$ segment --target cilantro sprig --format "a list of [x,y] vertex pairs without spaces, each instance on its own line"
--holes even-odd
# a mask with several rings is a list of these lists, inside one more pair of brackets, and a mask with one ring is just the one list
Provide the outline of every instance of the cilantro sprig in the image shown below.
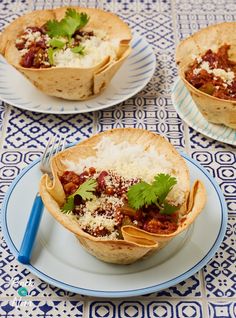
[[81,45],[77,45],[79,46],[76,46],[72,48],[71,47],[71,51],[74,53],[77,53],[81,55],[84,55],[85,53],[85,47]]
[[50,47],[47,50],[48,57],[50,65],[53,65],[54,63],[54,53],[59,50],[65,47],[66,43],[63,39],[56,38],[52,38],[49,42]]
[[54,48],[58,48],[60,49],[64,47],[66,43],[64,43],[66,42],[58,38],[53,38],[49,41],[49,45]]
[[[49,44],[49,48],[47,49],[48,57],[50,65],[54,65],[54,53],[58,50],[62,49],[65,47],[70,47],[73,42],[73,38],[72,37],[76,31],[82,28],[87,24],[89,20],[89,16],[85,13],[78,13],[75,9],[69,8],[66,11],[65,16],[62,20],[58,21],[59,20],[51,20],[47,21],[46,26],[46,31],[50,38]],[[84,55],[85,53],[85,48],[81,45],[70,48],[72,52],[77,54]]]
[[49,61],[50,65],[53,65],[54,63],[54,59],[53,55],[55,50],[51,47],[49,47],[47,51]]
[[146,182],[142,181],[138,183],[131,186],[127,192],[128,200],[129,205],[136,210],[140,209],[140,208],[154,204],[160,209],[160,213],[165,214],[171,214],[178,210],[176,206],[171,205],[165,200],[168,194],[177,182],[176,178],[169,175],[161,173],[154,177],[154,181],[150,184]]
[[80,195],[83,200],[91,200],[96,196],[92,193],[96,191],[97,183],[97,181],[93,179],[89,179],[87,180],[79,186],[79,187],[74,193],[67,197],[67,199],[64,205],[62,206],[61,211],[65,213],[69,213],[69,212],[73,211],[75,205],[74,203],[74,199],[76,195]]
[[83,27],[88,23],[89,19],[88,15],[87,14],[82,12],[82,13],[77,12],[75,9],[69,8],[68,8],[66,12],[65,16],[63,19],[59,21],[55,20],[50,20],[46,23],[46,27],[47,33],[51,38],[58,37],[67,37],[69,41],[72,37],[76,30],[77,30]]

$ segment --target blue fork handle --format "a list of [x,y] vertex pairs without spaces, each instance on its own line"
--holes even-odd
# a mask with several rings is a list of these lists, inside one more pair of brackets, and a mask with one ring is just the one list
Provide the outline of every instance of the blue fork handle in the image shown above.
[[30,214],[27,225],[25,231],[22,243],[20,248],[18,257],[18,261],[24,264],[29,264],[32,252],[33,247],[37,233],[41,219],[44,205],[43,204],[41,197],[37,194],[34,201]]

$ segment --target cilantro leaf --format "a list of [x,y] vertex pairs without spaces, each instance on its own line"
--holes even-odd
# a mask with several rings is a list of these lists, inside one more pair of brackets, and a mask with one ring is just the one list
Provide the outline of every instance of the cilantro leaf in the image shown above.
[[85,47],[81,45],[77,46],[76,46],[72,48],[71,49],[71,50],[73,53],[77,53],[81,55],[85,55],[84,54]]
[[56,38],[52,38],[49,42],[49,45],[54,48],[58,48],[60,49],[64,47],[65,46],[65,42]]
[[53,57],[54,51],[52,47],[49,47],[47,50],[48,57],[50,65],[53,65],[54,63],[54,58]]
[[61,211],[65,213],[72,211],[73,211],[74,207],[74,198],[76,195],[80,195],[83,200],[90,200],[94,198],[96,196],[92,193],[96,190],[97,185],[97,181],[93,179],[89,179],[87,180],[79,186],[79,187],[74,193],[67,197],[67,199],[64,205],[62,206]]
[[82,12],[82,13],[77,12],[75,9],[69,8],[68,8],[66,12],[66,18],[70,17],[74,20],[77,21],[78,26],[77,29],[80,28],[82,28],[88,23],[89,19],[88,15],[87,14]]
[[47,21],[46,26],[47,34],[51,37],[67,37],[69,40],[75,32],[77,30],[83,27],[88,23],[89,19],[88,15],[85,13],[80,13],[78,12],[74,9],[68,8],[66,12],[65,17],[61,20],[59,21],[55,20],[51,20]]
[[47,33],[51,38],[56,37],[65,36],[65,33],[63,28],[62,27],[62,23],[56,20],[48,20],[46,24],[46,31]]
[[81,196],[83,200],[90,200],[94,198],[94,194],[93,193],[96,189],[97,185],[97,181],[93,179],[89,179],[80,185],[80,186],[73,194],[73,196],[78,195],[80,195]]
[[130,187],[127,193],[129,205],[135,209],[137,210],[141,208],[141,207],[145,205],[149,205],[156,202],[156,195],[151,185],[143,181],[140,182]]
[[80,18],[80,28],[82,28],[89,22],[89,18],[87,14],[85,13],[81,13]]
[[169,176],[171,175],[161,173],[154,177],[154,181],[155,180],[152,185],[155,189],[156,197],[157,195],[160,204],[164,201],[166,197],[173,187],[177,182],[176,178]]
[[67,18],[66,18],[61,21],[60,20],[61,28],[63,28],[64,35],[68,38],[71,38],[75,31],[76,31],[77,27],[77,20],[76,22],[73,18],[69,17]]
[[137,210],[147,205],[155,204],[160,208],[160,212],[164,214],[170,214],[174,212],[177,208],[167,203],[165,200],[166,197],[173,187],[177,182],[176,178],[172,177],[167,174],[158,174],[154,179],[154,181],[150,184],[143,181],[140,182],[131,186],[127,192],[128,202],[131,207]]
[[176,206],[171,205],[165,201],[163,204],[162,208],[160,209],[160,213],[163,214],[165,214],[170,215],[176,211],[177,211],[178,207]]
[[65,203],[61,209],[62,212],[67,213],[73,211],[74,207],[74,197],[72,196],[70,197],[68,197]]

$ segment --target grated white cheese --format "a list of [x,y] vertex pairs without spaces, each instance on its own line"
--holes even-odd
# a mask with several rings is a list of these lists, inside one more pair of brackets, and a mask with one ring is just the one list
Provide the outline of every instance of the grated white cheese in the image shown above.
[[84,228],[88,227],[92,229],[101,228],[105,228],[112,232],[114,231],[115,223],[115,219],[111,218],[110,219],[103,215],[93,215],[91,212],[87,211],[84,215],[80,216],[78,220],[79,223],[82,228]]
[[18,44],[24,43],[24,49],[20,50],[20,55],[22,56],[26,54],[32,45],[32,43],[38,42],[44,40],[46,44],[47,45],[49,46],[50,37],[46,34],[42,35],[39,31],[32,31],[31,29],[27,29],[26,27],[25,32],[25,34],[24,34],[19,38],[16,39],[15,43]]
[[196,76],[197,75],[199,74],[201,70],[205,70],[210,74],[214,74],[212,75],[217,76],[221,78],[227,85],[231,85],[233,81],[235,76],[233,71],[230,70],[226,71],[223,69],[217,68],[211,69],[210,66],[209,62],[205,61],[203,61],[200,65],[200,67],[193,70],[193,72]]
[[184,190],[185,185],[181,185],[178,181],[177,171],[175,169],[175,157],[171,158],[166,155],[159,152],[153,147],[151,147],[147,150],[141,145],[129,144],[131,143],[125,141],[116,145],[109,137],[103,137],[99,143],[95,146],[96,156],[93,156],[82,159],[78,162],[74,162],[66,160],[63,160],[67,170],[73,171],[78,174],[82,173],[86,168],[93,167],[98,171],[107,170],[113,171],[127,179],[138,178],[150,183],[153,181],[155,175],[162,173],[167,173],[177,178],[177,183],[168,195],[167,199],[173,204],[177,205],[182,203],[184,199]]
[[[39,31],[33,32],[30,30],[26,30],[26,34],[23,36],[21,37],[27,40],[26,44],[28,42],[30,45],[33,42],[39,41],[41,38],[41,33]],[[26,45],[27,47],[27,44]]]
[[42,35],[39,31],[33,32],[32,30],[28,29],[26,29],[26,34],[24,34],[21,38],[26,40],[25,46],[26,48],[30,47],[33,42],[37,42],[43,39],[42,38],[42,37],[47,41],[45,42],[49,42],[50,40],[49,36],[46,34],[42,36]]
[[[107,239],[116,239],[119,234],[115,228],[117,224],[118,220],[114,217],[116,214],[116,210],[123,205],[123,199],[118,197],[110,196],[104,194],[100,197],[97,197],[90,201],[86,201],[82,209],[83,214],[78,217],[77,220],[81,228],[91,233],[96,233],[97,229],[101,230],[106,229],[110,234],[102,236]],[[103,214],[99,214],[99,210],[104,212],[101,213]]]
[[20,54],[21,56],[25,55],[28,51],[28,49],[22,49],[21,51],[20,49]]
[[198,60],[196,61],[200,64],[202,61],[202,60],[201,56],[198,56],[194,54],[191,55],[193,61],[194,60]]
[[77,221],[81,228],[84,229],[90,228],[91,230],[99,228],[101,229],[105,228],[110,231],[112,231],[108,234],[104,236],[99,236],[100,241],[101,240],[106,240],[108,239],[115,240],[118,238],[119,234],[117,230],[115,228],[115,220],[111,218],[109,219],[105,216],[94,215],[90,212],[87,211],[83,216],[78,217],[72,213],[68,215],[72,220]]

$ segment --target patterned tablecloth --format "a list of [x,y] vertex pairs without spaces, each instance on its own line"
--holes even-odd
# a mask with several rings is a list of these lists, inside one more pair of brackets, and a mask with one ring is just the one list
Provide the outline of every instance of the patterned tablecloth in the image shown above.
[[[138,127],[162,134],[179,150],[185,152],[207,169],[219,185],[225,197],[228,209],[228,221],[226,234],[218,251],[203,269],[184,281],[167,289],[151,294],[129,298],[97,298],[75,294],[48,284],[29,272],[23,265],[16,261],[3,237],[1,237],[0,257],[0,317],[138,317],[158,317],[231,318],[236,317],[236,289],[235,246],[236,204],[236,173],[235,146],[223,143],[209,138],[190,127],[178,116],[171,99],[171,91],[177,76],[177,71],[174,58],[175,46],[182,39],[202,27],[222,21],[233,21],[236,17],[236,2],[232,0],[126,0],[105,0],[103,1],[81,1],[83,5],[87,2],[98,5],[119,15],[138,33],[145,37],[152,47],[156,57],[156,69],[154,75],[146,87],[136,95],[120,104],[103,110],[74,115],[46,114],[26,111],[2,102],[0,106],[0,156],[0,200],[2,201],[11,183],[20,172],[25,167],[41,155],[47,140],[54,133],[62,133],[67,136],[68,143],[82,140],[97,132],[116,127]],[[33,9],[46,8],[65,5],[78,5],[80,1],[63,0],[42,0],[30,1],[0,0],[0,29],[4,27],[17,16]],[[28,282],[28,296],[23,298],[30,304],[24,307],[24,302],[16,301],[19,297],[19,285],[13,283],[15,278],[23,284]]]

